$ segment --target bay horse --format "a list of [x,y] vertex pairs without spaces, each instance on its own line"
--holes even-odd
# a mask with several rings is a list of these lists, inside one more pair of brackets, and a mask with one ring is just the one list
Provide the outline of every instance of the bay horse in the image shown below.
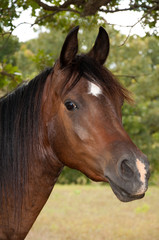
[[147,158],[136,146],[132,141],[122,126],[122,119],[121,110],[124,100],[130,101],[129,92],[119,83],[108,69],[103,66],[109,52],[109,38],[107,33],[101,26],[93,48],[86,54],[77,55],[78,41],[77,36],[79,27],[74,27],[67,36],[65,40],[59,57],[54,66],[45,70],[28,83],[18,87],[17,89],[0,99],[0,240],[20,240],[24,239],[40,212],[47,200],[64,166],[79,170],[91,179],[95,181],[109,182],[113,191],[120,200],[125,202],[139,199],[143,197],[148,186],[149,170],[149,166]]

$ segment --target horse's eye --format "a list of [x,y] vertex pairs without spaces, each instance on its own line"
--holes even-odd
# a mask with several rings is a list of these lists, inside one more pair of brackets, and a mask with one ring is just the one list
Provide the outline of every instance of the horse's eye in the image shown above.
[[68,99],[65,103],[65,105],[67,109],[67,110],[72,111],[76,109],[77,107],[77,105],[73,102],[69,100]]

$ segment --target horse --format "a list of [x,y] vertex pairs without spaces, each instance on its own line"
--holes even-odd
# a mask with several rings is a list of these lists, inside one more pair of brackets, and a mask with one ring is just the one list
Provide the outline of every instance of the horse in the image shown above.
[[85,54],[78,54],[78,35],[79,25],[70,31],[65,40],[59,57],[53,67],[47,68],[32,80],[18,87],[10,93],[0,99],[0,219],[0,240],[21,240],[25,238],[47,200],[64,166],[79,170],[89,178],[95,181],[109,182],[112,189],[119,200],[126,202],[142,198],[148,188],[149,170],[149,165],[147,157],[142,153],[132,141],[123,127],[121,109],[124,101],[130,102],[131,98],[128,90],[124,88],[108,69],[103,66],[108,56],[110,46],[108,34],[103,27],[100,27],[96,40],[91,50]]

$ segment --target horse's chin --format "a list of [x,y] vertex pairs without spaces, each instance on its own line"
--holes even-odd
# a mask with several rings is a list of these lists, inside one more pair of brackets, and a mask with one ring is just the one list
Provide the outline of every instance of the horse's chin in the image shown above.
[[145,193],[137,195],[132,195],[126,191],[122,188],[120,187],[112,181],[113,180],[108,179],[110,185],[114,193],[119,200],[123,202],[128,202],[139,199],[143,198],[145,195]]

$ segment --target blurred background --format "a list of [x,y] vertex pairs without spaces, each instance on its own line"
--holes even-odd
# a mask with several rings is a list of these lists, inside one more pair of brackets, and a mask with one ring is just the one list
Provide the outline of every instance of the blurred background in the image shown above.
[[128,240],[159,240],[159,125],[159,34],[158,30],[159,24],[159,0],[149,0],[102,0],[98,1],[92,0],[13,0],[0,0],[0,97],[11,91],[18,85],[33,78],[41,71],[47,67],[53,65],[58,57],[65,37],[70,29],[76,25],[80,25],[79,38],[80,52],[87,52],[92,47],[98,32],[99,26],[103,26],[109,34],[111,47],[109,57],[105,65],[119,80],[122,84],[132,92],[135,102],[133,106],[124,103],[123,110],[123,124],[126,130],[137,146],[147,155],[150,162],[151,170],[150,186],[146,197],[142,200],[126,204],[120,203],[113,194],[110,187],[92,183],[87,177],[77,171],[65,168],[59,177],[58,184],[27,239],[54,239],[83,240],[87,239]]

